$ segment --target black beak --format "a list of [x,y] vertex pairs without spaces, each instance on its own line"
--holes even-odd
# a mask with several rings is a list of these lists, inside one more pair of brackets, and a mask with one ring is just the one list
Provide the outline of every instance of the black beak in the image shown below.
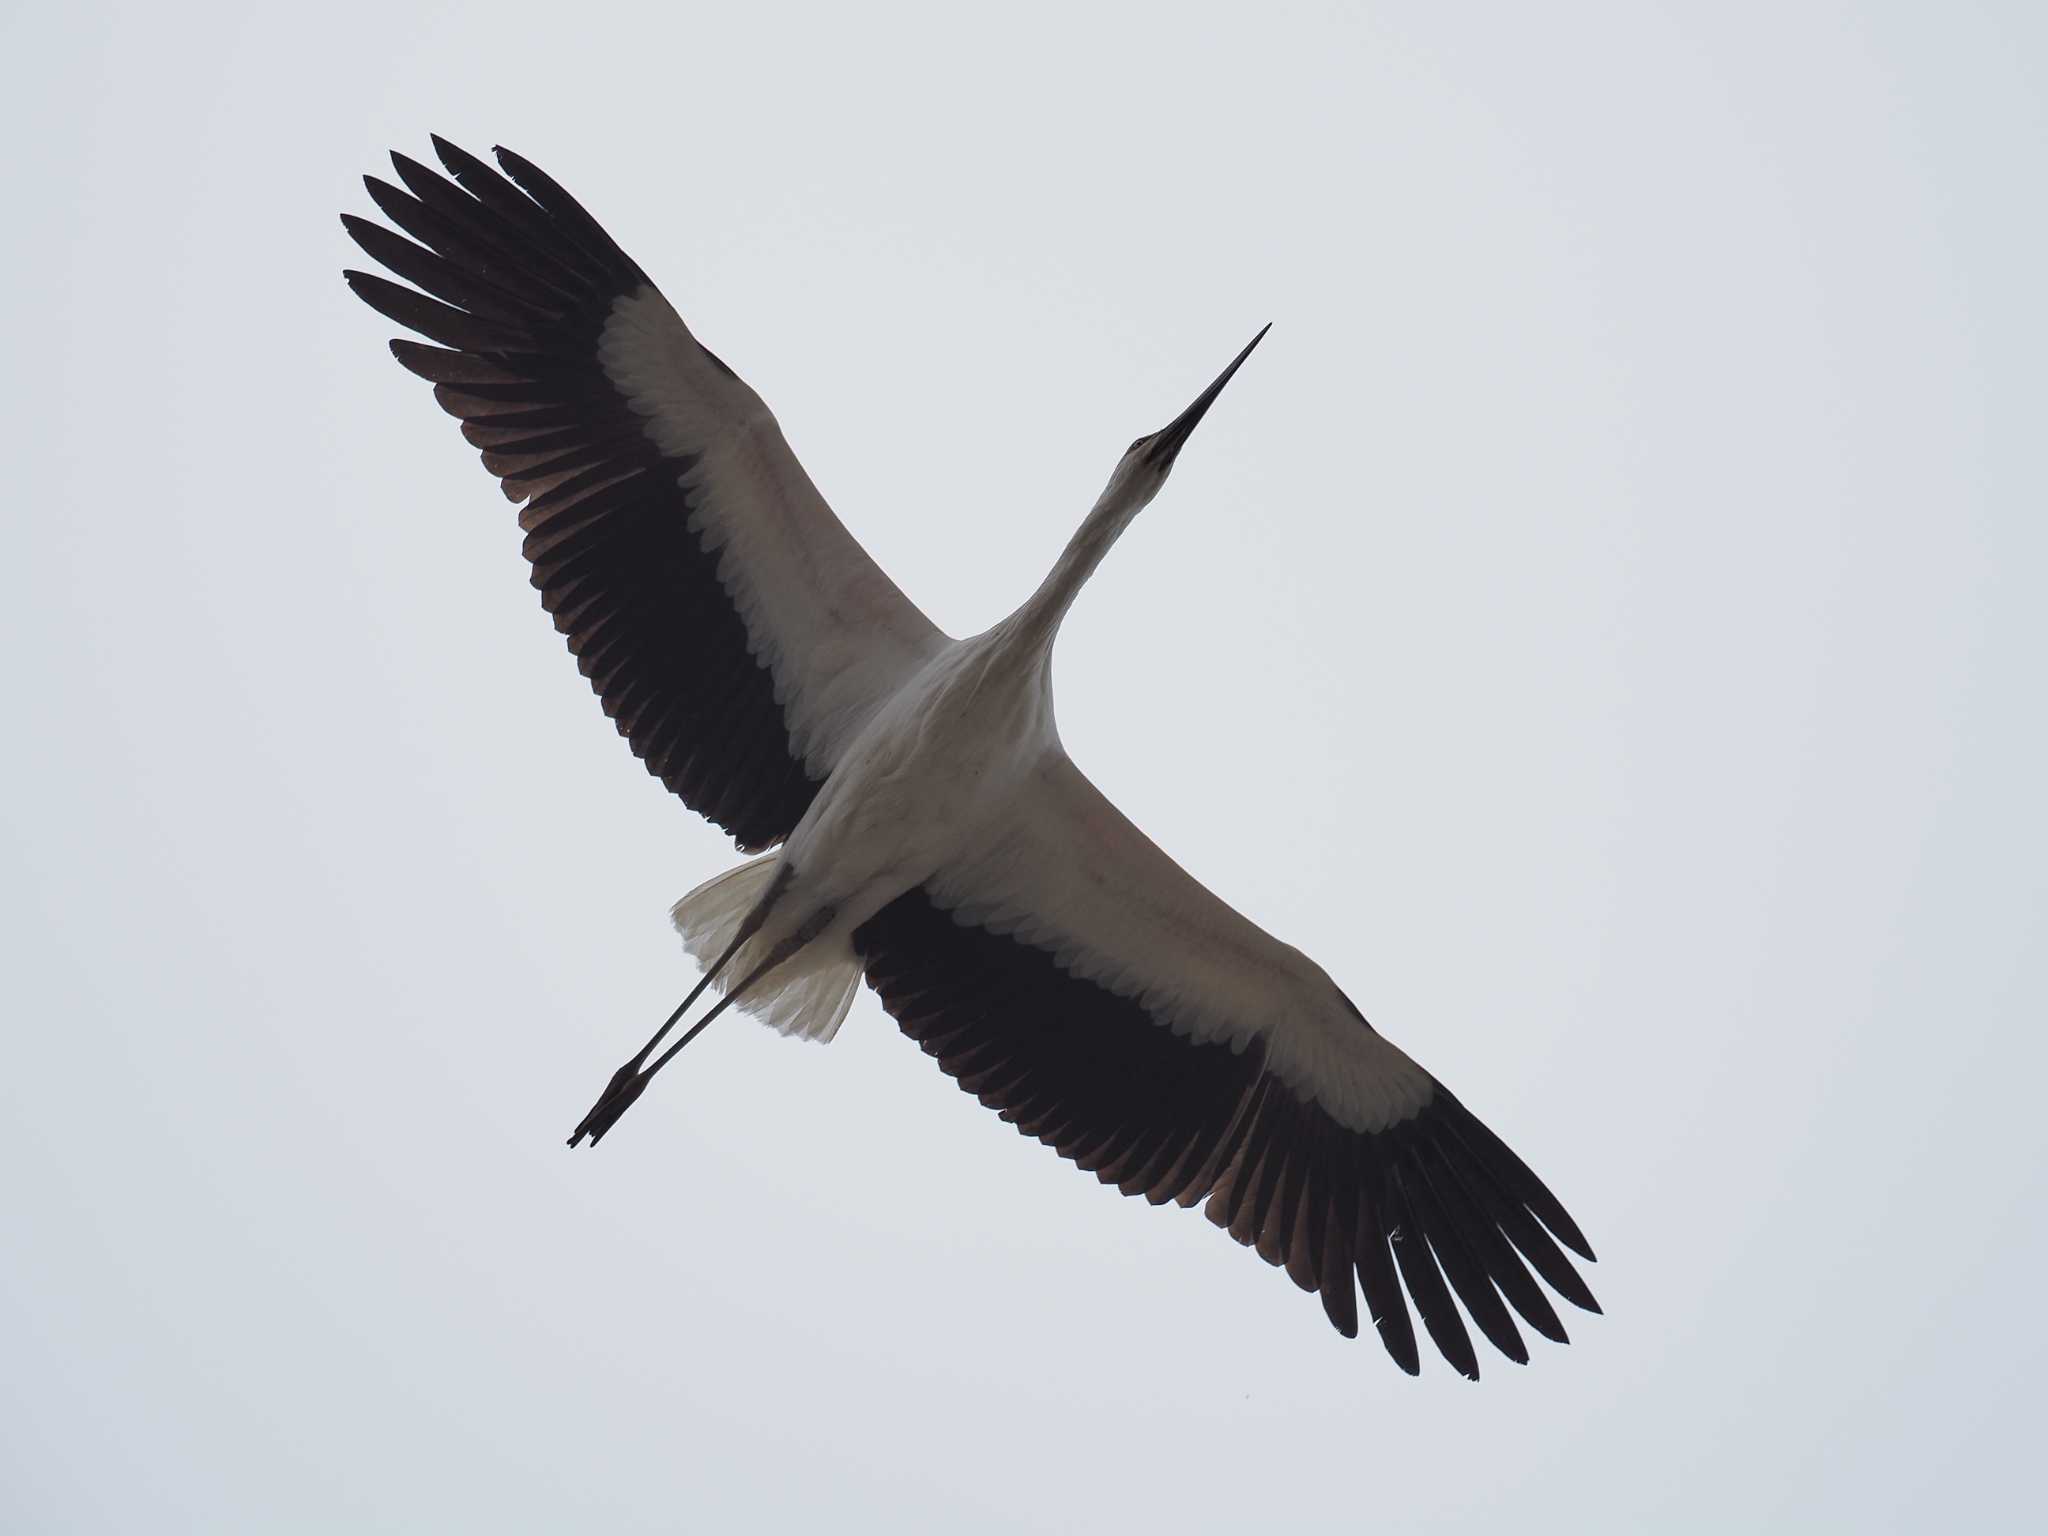
[[1196,426],[1220,394],[1223,389],[1270,328],[1270,321],[1206,389],[1174,420],[1156,434],[1146,451],[1149,458],[1162,470],[1169,468]]

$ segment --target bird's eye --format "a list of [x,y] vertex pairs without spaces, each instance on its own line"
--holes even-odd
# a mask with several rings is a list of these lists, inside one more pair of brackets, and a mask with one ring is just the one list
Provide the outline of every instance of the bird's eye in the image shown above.
[[1135,451],[1141,447],[1150,440],[1150,433],[1133,441],[1129,446],[1127,453]]

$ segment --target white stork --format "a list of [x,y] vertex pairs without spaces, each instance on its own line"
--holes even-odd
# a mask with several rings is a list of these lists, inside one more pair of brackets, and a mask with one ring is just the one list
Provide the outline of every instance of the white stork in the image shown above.
[[[1548,1339],[1567,1337],[1537,1277],[1581,1309],[1599,1308],[1558,1244],[1593,1259],[1578,1226],[1530,1169],[1430,1074],[1373,1028],[1320,966],[1238,914],[1181,869],[1098,792],[1065,753],[1054,723],[1049,660],[1063,615],[1118,536],[1159,491],[1189,434],[1259,338],[1172,424],[1131,444],[1055,568],[1019,610],[976,637],[947,637],[914,606],[835,518],[757,394],[697,340],[643,272],[551,177],[502,148],[498,169],[436,137],[445,176],[394,154],[400,186],[366,177],[371,199],[413,241],[348,215],[344,226],[371,257],[425,293],[352,270],[347,281],[372,308],[439,345],[393,340],[397,360],[427,381],[520,511],[533,583],[612,721],[653,775],[758,857],[684,897],[673,920],[706,976],[644,1050],[619,1070],[570,1140],[599,1140],[682,1043],[734,1001],[787,1034],[829,1040],[863,975],[904,1032],[1000,1117],[1125,1193],[1192,1206],[1320,1297],[1333,1325],[1355,1336],[1358,1288],[1390,1356],[1411,1374],[1420,1364],[1404,1288],[1440,1353],[1467,1378],[1479,1369],[1458,1305],[1505,1356],[1528,1359],[1512,1311]],[[729,964],[740,979],[691,1031],[649,1062],[668,1029]]]

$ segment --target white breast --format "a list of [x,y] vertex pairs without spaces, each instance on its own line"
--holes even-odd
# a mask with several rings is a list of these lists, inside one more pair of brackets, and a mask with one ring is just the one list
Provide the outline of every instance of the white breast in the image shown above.
[[1045,754],[1059,749],[1044,672],[999,651],[996,637],[985,635],[951,644],[881,707],[848,746],[784,850],[801,884],[859,922],[974,848]]

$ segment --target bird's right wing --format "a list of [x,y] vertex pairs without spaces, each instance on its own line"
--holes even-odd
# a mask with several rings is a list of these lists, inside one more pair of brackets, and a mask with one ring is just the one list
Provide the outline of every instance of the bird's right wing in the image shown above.
[[1508,1307],[1539,1333],[1562,1342],[1565,1331],[1531,1272],[1577,1306],[1598,1308],[1558,1243],[1593,1257],[1571,1216],[1522,1160],[1426,1071],[1374,1030],[1319,967],[1227,906],[1165,855],[1055,749],[976,848],[882,911],[853,935],[871,983],[900,1026],[985,1105],[1123,1192],[1188,1205],[1206,1199],[1209,1217],[1320,1297],[1334,1325],[1355,1333],[1361,1289],[1385,1348],[1406,1371],[1420,1364],[1403,1288],[1442,1354],[1468,1377],[1479,1369],[1453,1294],[1486,1337],[1512,1359],[1528,1358]]
[[607,711],[651,773],[752,851],[788,836],[847,743],[876,707],[947,641],[867,555],[820,496],[757,394],[694,338],[667,300],[587,212],[543,172],[509,151],[496,152],[507,176],[437,137],[446,176],[394,154],[402,188],[368,177],[371,198],[419,244],[347,215],[347,230],[373,258],[432,298],[368,273],[346,274],[359,297],[440,346],[394,341],[398,361],[427,380],[521,512],[533,582]]

